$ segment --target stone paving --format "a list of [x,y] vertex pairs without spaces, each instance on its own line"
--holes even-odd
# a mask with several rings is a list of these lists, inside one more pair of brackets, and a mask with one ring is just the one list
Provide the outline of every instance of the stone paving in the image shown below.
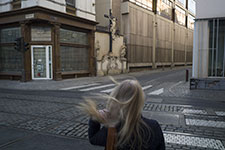
[[[87,140],[88,136],[87,132],[88,126],[88,121],[89,117],[81,113],[75,106],[71,106],[71,104],[50,102],[46,102],[45,95],[41,101],[35,101],[35,98],[31,96],[30,98],[34,98],[33,100],[27,101],[29,99],[22,100],[20,96],[16,101],[8,100],[4,98],[0,100],[0,125],[3,126],[16,128],[62,136],[83,139]],[[181,105],[152,103],[146,102],[144,106],[144,111],[151,113],[152,112],[156,112],[175,113],[184,116],[184,120],[186,124],[178,126],[174,125],[166,124],[161,124],[162,129],[164,133],[165,139],[167,143],[167,149],[196,149],[200,150],[207,149],[215,149],[224,150],[224,146],[222,141],[225,141],[225,135],[224,137],[225,129],[225,125],[223,124],[225,120],[222,111],[215,111],[214,115],[209,115],[207,111],[203,108]],[[99,103],[98,106],[100,108],[104,108],[104,103]],[[186,123],[191,121],[191,120],[201,124]],[[8,96],[9,100],[10,96],[14,97],[16,96],[9,95]],[[217,121],[220,124],[216,124]]]
[[[159,114],[162,116],[170,115],[175,119],[177,123],[171,123],[170,118],[164,117],[165,121],[161,125],[165,137],[167,150],[194,150],[225,150],[225,114],[224,99],[225,95],[223,92],[197,91],[190,91],[188,87],[188,83],[182,82],[175,84],[171,82],[169,83],[164,83],[158,86],[168,86],[171,88],[165,88],[165,92],[161,96],[151,97],[149,95],[143,109],[145,114],[151,116],[151,114]],[[0,89],[0,127],[17,129],[23,131],[28,131],[32,133],[37,133],[51,135],[63,138],[71,138],[75,140],[82,140],[87,141],[88,137],[88,123],[89,117],[81,113],[76,107],[79,102],[83,101],[83,97],[88,95],[88,93],[83,94],[78,92],[58,91],[30,91],[10,91]],[[201,98],[203,104],[207,103],[209,106],[198,105],[192,104],[193,105],[177,103],[177,101],[182,102],[186,99],[194,101],[193,100]],[[105,107],[105,102],[97,98],[98,108],[101,109]],[[167,104],[169,98],[178,100]],[[158,117],[152,119],[158,120]],[[3,147],[0,143],[0,149]]]

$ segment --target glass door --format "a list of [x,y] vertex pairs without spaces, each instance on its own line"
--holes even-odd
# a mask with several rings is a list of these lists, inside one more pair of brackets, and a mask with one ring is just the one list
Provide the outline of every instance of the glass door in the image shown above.
[[31,46],[32,52],[31,50],[32,64],[32,79],[36,80],[41,79],[52,79],[52,50],[51,46],[41,46],[37,45],[39,46]]

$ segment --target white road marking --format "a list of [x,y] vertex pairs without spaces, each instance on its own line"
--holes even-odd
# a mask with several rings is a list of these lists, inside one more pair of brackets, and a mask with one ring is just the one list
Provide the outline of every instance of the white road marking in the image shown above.
[[[112,92],[114,88],[110,88],[112,89],[109,89],[101,91],[103,93],[108,93]],[[145,90],[152,87],[152,85],[150,85],[142,87],[143,90]]]
[[101,91],[103,93],[108,93],[112,92],[114,88],[110,88],[112,89],[109,89]]
[[153,91],[153,92],[148,93],[148,95],[159,95],[163,93],[164,92],[164,88],[161,88],[161,89]]
[[98,83],[92,83],[94,84],[90,84],[77,86],[65,88],[59,89],[62,90],[69,90],[83,88],[92,86],[99,85]]
[[142,87],[142,90],[145,90],[152,87],[152,85],[150,85]]
[[89,91],[99,89],[108,87],[115,86],[115,84],[106,84],[108,85],[97,86],[89,88],[78,90],[81,91]]

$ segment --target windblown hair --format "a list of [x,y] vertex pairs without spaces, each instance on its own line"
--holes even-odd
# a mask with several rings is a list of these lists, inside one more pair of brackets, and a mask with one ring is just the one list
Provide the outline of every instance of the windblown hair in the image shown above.
[[[117,140],[117,147],[123,147],[127,145],[132,149],[136,148],[140,149],[147,144],[148,138],[150,138],[150,129],[144,121],[142,120],[141,115],[145,99],[143,90],[140,84],[135,80],[125,80],[118,85],[112,92],[108,98],[106,109],[110,112],[107,120],[103,120],[99,114],[96,108],[96,104],[90,100],[86,100],[87,103],[82,103],[80,108],[90,115],[94,119],[108,126],[114,126],[120,123],[120,129],[118,133]],[[142,136],[145,135],[148,130],[147,138]],[[115,80],[112,81],[116,82]]]

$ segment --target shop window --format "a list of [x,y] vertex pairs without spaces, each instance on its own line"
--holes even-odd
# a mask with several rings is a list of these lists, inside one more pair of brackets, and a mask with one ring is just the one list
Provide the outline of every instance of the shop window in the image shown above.
[[51,27],[41,26],[34,26],[32,27],[31,28],[31,37],[32,41],[51,41]]
[[22,54],[14,49],[14,45],[15,39],[21,36],[21,28],[19,27],[15,27],[11,28],[8,28],[0,29],[0,72],[5,72],[10,73],[8,72],[17,73],[21,72],[22,64],[21,59],[22,61]]
[[21,36],[21,28],[19,27],[15,27],[13,28],[9,28],[1,29],[0,32],[0,43],[11,43],[15,42],[15,39]]
[[62,29],[60,29],[60,42],[64,43],[68,43],[77,44],[87,45],[88,43],[87,33],[74,31],[70,30]]
[[15,73],[19,73],[21,71],[22,67],[22,61],[21,63],[22,58],[22,54],[14,49],[14,46],[0,46],[0,72]]
[[175,6],[175,19],[176,23],[180,24],[181,25],[185,25],[186,19],[185,10],[184,10],[178,6]]
[[88,38],[88,34],[84,32],[72,31],[73,30],[64,29],[60,29],[60,40],[61,66],[62,72],[71,72],[88,71],[89,69],[89,53]]
[[88,49],[86,48],[79,48],[68,46],[62,46],[60,47],[61,53],[61,64],[62,72],[66,72],[81,71],[88,71],[89,69],[88,53]]

